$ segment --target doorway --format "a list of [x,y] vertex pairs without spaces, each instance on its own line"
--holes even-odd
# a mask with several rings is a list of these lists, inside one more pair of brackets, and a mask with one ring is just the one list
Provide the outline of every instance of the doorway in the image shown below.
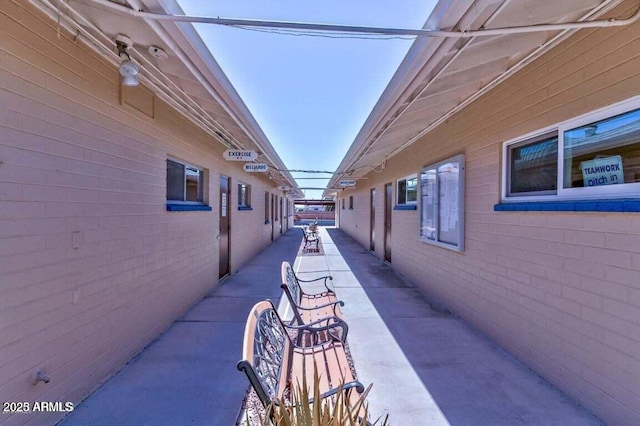
[[370,251],[375,252],[375,195],[376,191],[374,187],[370,191]]
[[385,186],[385,198],[384,225],[384,260],[390,263],[391,261],[391,230],[392,214],[393,194],[393,190],[392,183],[386,183]]
[[271,231],[271,241],[274,241],[275,237],[275,195],[271,193],[270,211]]
[[230,273],[230,219],[229,214],[230,210],[229,206],[230,198],[230,178],[221,174],[220,179],[219,231],[219,278],[222,278]]

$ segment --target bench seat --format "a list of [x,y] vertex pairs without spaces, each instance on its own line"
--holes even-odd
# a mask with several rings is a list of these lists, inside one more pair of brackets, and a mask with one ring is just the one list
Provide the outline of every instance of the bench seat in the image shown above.
[[[308,324],[322,319],[328,317],[334,317],[342,319],[342,313],[339,307],[344,305],[344,302],[338,300],[336,294],[328,284],[333,281],[331,276],[324,276],[309,280],[304,280],[297,277],[289,262],[283,261],[281,265],[281,270],[282,288],[290,304],[294,314],[294,323],[301,324]],[[313,286],[320,287],[320,290],[316,292],[308,292],[303,289],[301,283],[305,284],[310,287]]]
[[[332,403],[336,402],[330,399],[341,389],[347,389],[347,397],[352,405],[356,405],[365,387],[357,381],[349,363],[343,340],[333,337],[321,343],[308,346],[300,346],[288,335],[288,326],[283,323],[272,303],[268,300],[257,303],[252,309],[246,323],[243,346],[243,358],[236,367],[245,373],[265,408],[272,402],[277,403],[287,400],[288,395],[306,385],[309,397],[314,395],[313,385],[315,375],[319,383],[318,391],[320,399]],[[324,326],[318,326],[312,332],[317,332],[319,328],[324,328],[332,337],[331,329],[342,327],[342,324],[329,323]],[[296,329],[305,328],[310,326],[300,326]]]

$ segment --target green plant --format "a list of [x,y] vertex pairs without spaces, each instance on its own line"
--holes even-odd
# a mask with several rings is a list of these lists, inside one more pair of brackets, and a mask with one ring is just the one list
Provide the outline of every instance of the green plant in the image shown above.
[[[266,413],[260,420],[260,425],[290,426],[388,426],[388,416],[377,420],[373,423],[368,422],[368,406],[365,400],[370,390],[372,385],[368,386],[362,394],[358,395],[352,390],[339,387],[336,393],[330,397],[321,399],[319,388],[320,378],[315,370],[314,375],[313,397],[311,399],[308,385],[304,376],[302,384],[298,383],[291,396],[291,401],[279,400],[270,404],[266,409]],[[357,400],[353,396],[357,395]]]

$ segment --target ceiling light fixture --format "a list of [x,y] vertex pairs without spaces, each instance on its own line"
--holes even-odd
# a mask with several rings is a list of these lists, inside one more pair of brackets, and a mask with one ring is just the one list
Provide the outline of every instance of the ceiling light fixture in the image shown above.
[[116,46],[121,62],[119,68],[119,72],[122,77],[122,85],[127,86],[135,86],[139,85],[139,81],[138,76],[140,69],[138,65],[131,61],[131,59],[127,51],[133,44],[132,40],[124,35],[120,34],[116,36]]

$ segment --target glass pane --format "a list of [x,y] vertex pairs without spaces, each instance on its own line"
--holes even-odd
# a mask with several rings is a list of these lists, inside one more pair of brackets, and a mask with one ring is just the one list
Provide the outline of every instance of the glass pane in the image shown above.
[[408,203],[412,203],[417,202],[417,178],[406,179],[406,202]]
[[185,168],[182,164],[169,160],[167,160],[167,200],[176,201],[185,201],[184,192],[185,186],[184,182]]
[[557,153],[558,137],[555,135],[524,145],[520,145],[509,149],[510,184],[509,191],[509,195],[527,195],[527,193],[555,193],[557,188]]
[[640,182],[640,110],[635,110],[626,113],[564,132],[564,188],[569,188],[612,185],[627,183]]
[[406,180],[402,180],[398,181],[398,186],[397,190],[398,198],[398,204],[406,204]]
[[438,205],[436,171],[434,168],[429,170],[424,170],[421,174],[421,199],[422,203],[421,214],[420,236],[432,240],[436,241],[436,222]]
[[459,225],[458,221],[459,215],[459,164],[455,162],[444,164],[438,167],[439,199],[438,241],[448,243],[454,245],[458,245],[459,241]]
[[247,189],[246,185],[242,184],[238,184],[238,205],[241,206],[247,206]]
[[202,171],[194,168],[188,167],[185,168],[186,182],[186,197],[185,201],[189,201],[202,202]]

